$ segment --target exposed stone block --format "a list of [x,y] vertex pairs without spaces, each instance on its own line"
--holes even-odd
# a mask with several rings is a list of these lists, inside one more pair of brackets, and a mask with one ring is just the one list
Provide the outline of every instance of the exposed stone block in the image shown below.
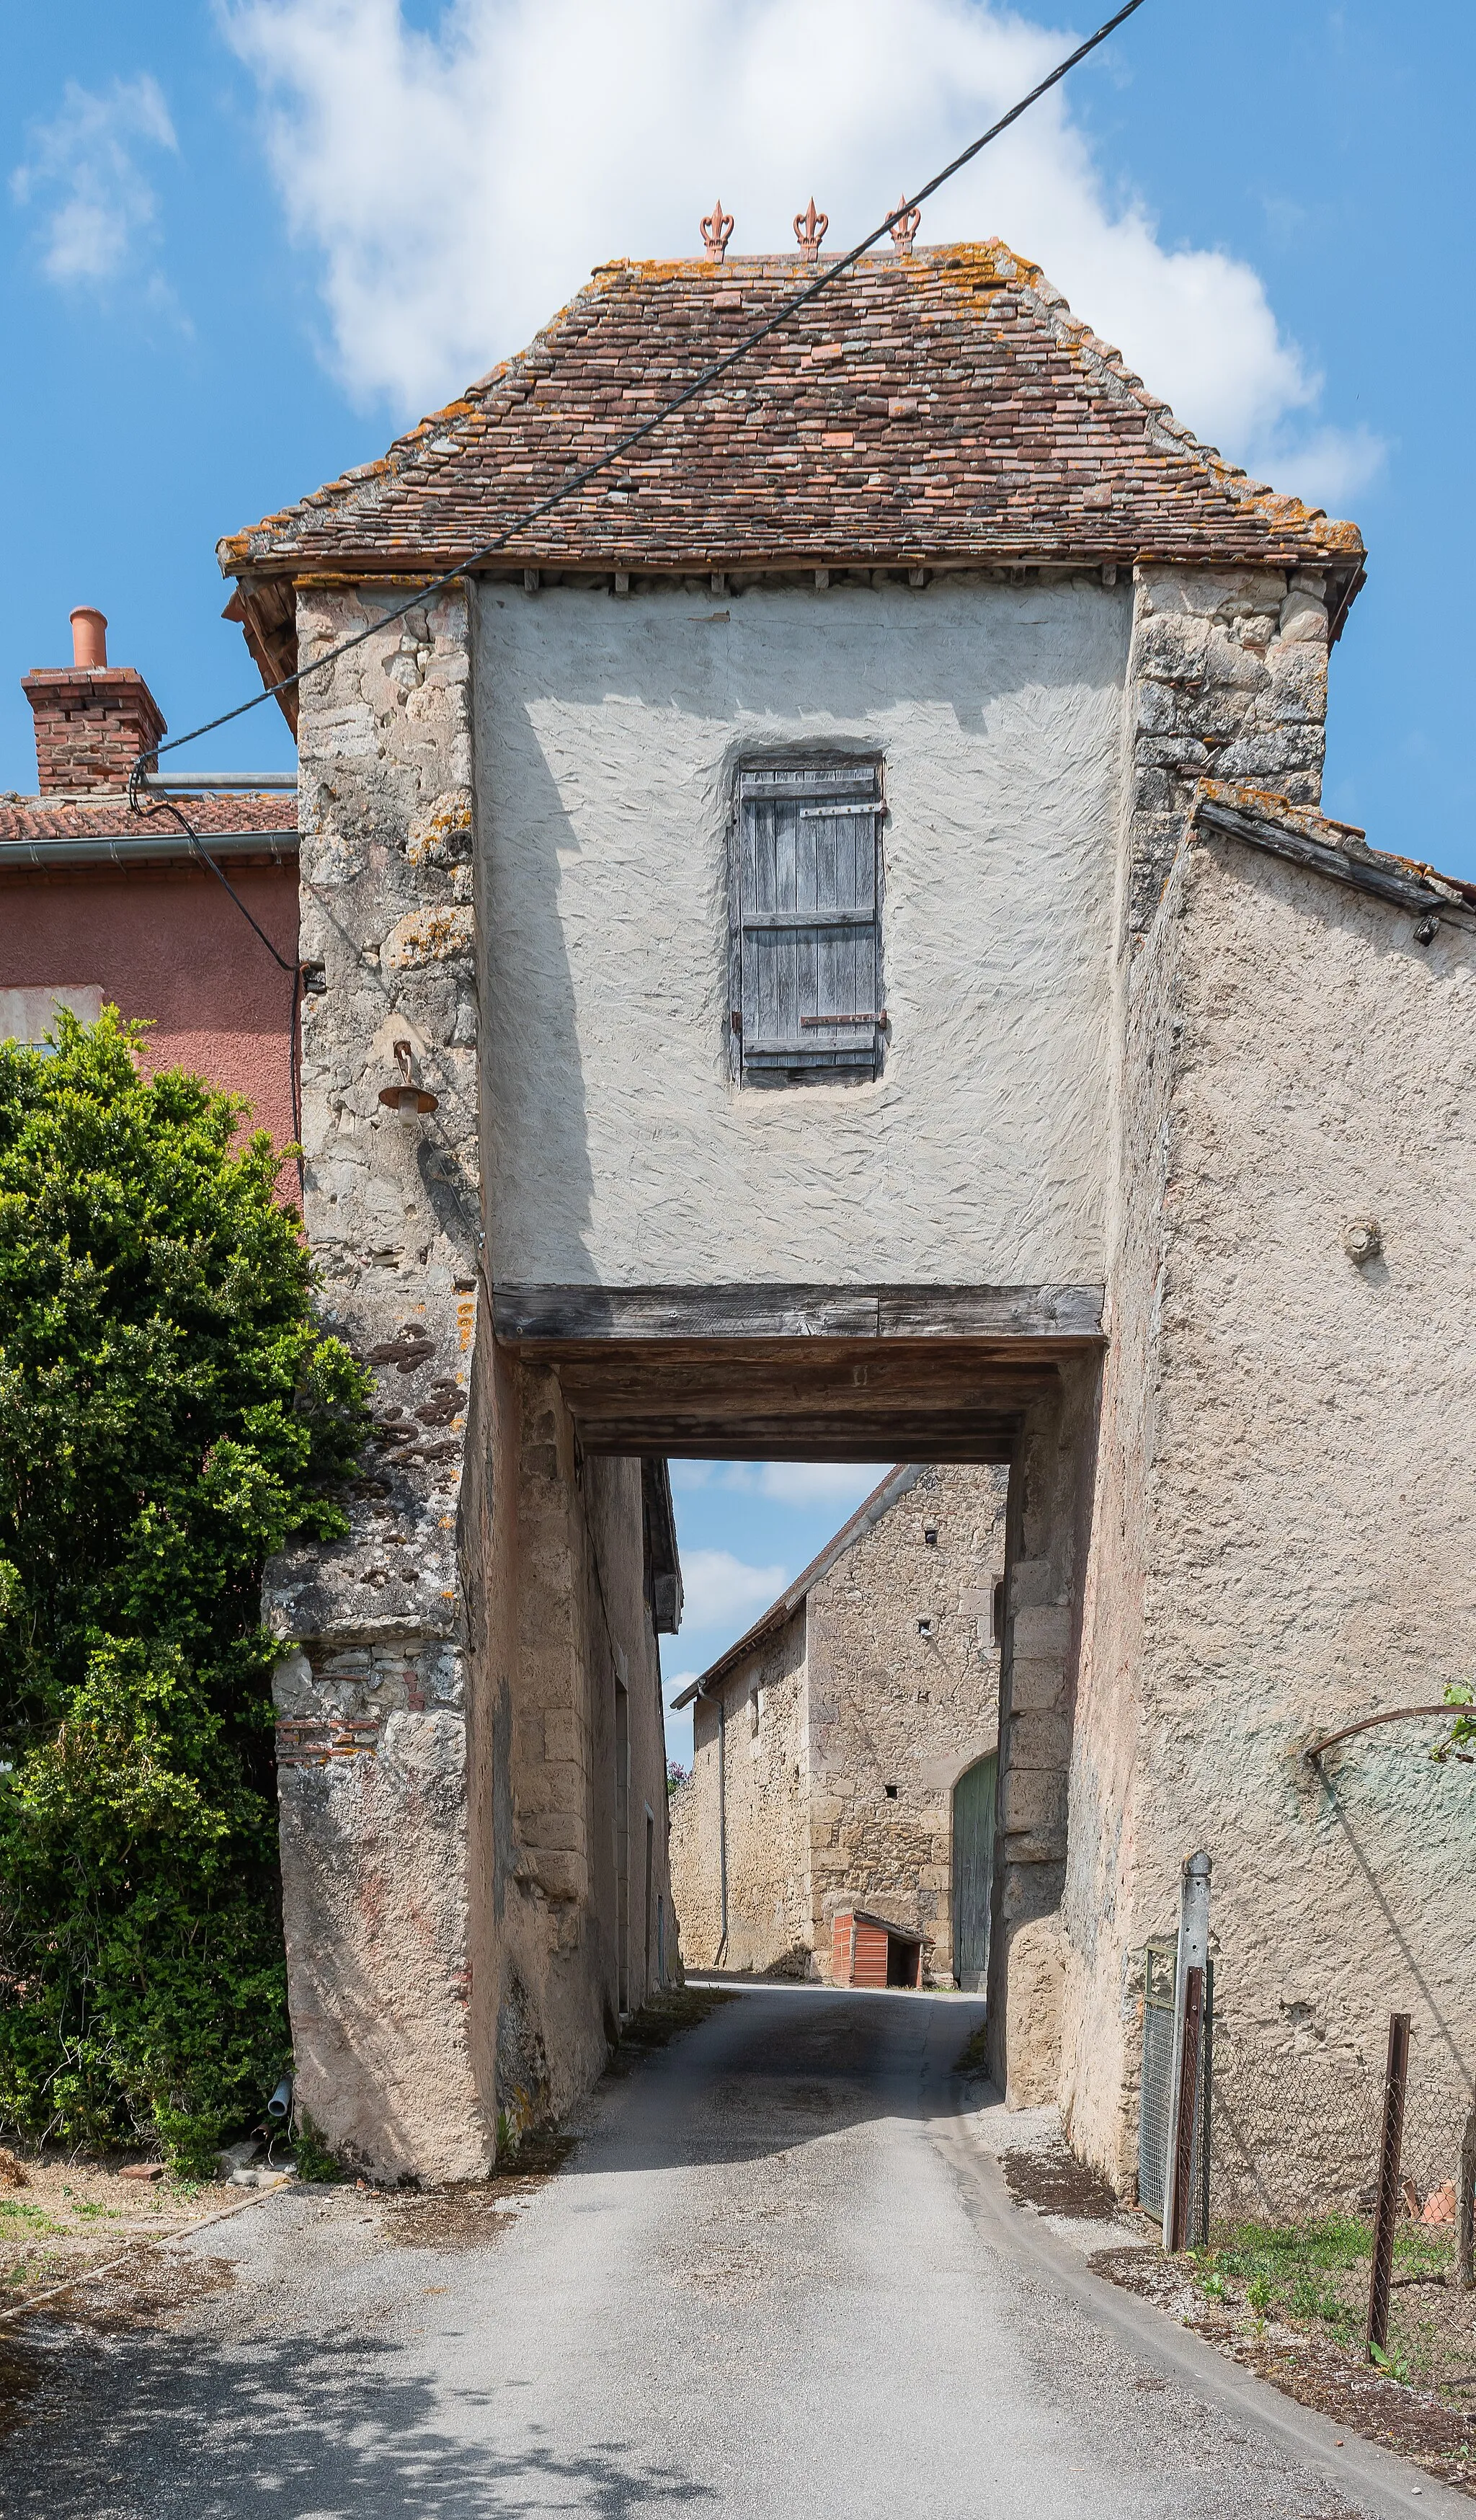
[[[1069,1712],[1042,1711],[1012,1712],[1008,1734],[1009,1778],[1018,1777],[1022,1771],[1063,1772],[1070,1755],[1071,1722]],[[1011,1809],[1006,1778],[1006,1810]]]
[[1010,1769],[1006,1774],[1003,1789],[1003,1823],[1006,1831],[1026,1830],[1060,1831],[1063,1846],[1066,1812],[1066,1779],[1064,1774],[1049,1768]]
[[1012,1668],[1017,1669],[1021,1658],[1066,1655],[1071,1643],[1073,1612],[1068,1604],[1047,1604],[1017,1607],[1011,1620]]

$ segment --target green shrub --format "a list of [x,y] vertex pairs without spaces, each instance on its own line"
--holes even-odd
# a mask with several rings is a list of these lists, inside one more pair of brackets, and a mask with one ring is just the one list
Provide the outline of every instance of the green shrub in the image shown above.
[[259,1623],[261,1562],[293,1535],[335,1536],[346,1526],[330,1491],[353,1465],[365,1423],[366,1379],[345,1349],[315,1326],[299,1220],[274,1199],[277,1160],[264,1134],[238,1139],[242,1102],[184,1073],[139,1074],[133,1027],[109,1008],[94,1028],[59,1012],[54,1053],[0,1046],[0,2122],[31,2138],[158,2138],[178,2169],[199,2175],[224,2133],[252,2120],[289,2054],[280,1912],[269,1678],[273,1652]]

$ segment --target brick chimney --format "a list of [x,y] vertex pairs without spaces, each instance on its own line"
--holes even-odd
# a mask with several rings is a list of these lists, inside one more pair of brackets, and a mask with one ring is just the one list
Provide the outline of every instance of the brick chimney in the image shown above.
[[165,721],[144,680],[135,669],[108,666],[105,615],[85,606],[72,610],[73,663],[69,668],[38,669],[22,677],[22,688],[34,713],[39,793],[46,795],[73,795],[123,790],[138,756],[157,745],[166,731]]

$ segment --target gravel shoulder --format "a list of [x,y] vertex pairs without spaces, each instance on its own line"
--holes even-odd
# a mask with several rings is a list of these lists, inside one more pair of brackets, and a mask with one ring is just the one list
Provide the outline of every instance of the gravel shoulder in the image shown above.
[[[1246,2285],[1222,2272],[1225,2253],[1213,2250],[1178,2259],[1165,2258],[1148,2218],[1119,2206],[1111,2191],[1069,2153],[1054,2109],[1006,2114],[988,2086],[974,2085],[976,2138],[997,2161],[1011,2201],[1078,2254],[1092,2272],[1145,2302],[1298,2405],[1326,2417],[1340,2430],[1388,2452],[1476,2501],[1476,2296],[1458,2293],[1414,2266],[1396,2276],[1392,2341],[1423,2339],[1425,2371],[1439,2371],[1439,2387],[1420,2386],[1421,2364],[1399,2355],[1400,2376],[1371,2367],[1358,2342],[1317,2316],[1301,2320],[1255,2306]],[[1327,2289],[1353,2300],[1367,2289],[1365,2266],[1329,2279]]]

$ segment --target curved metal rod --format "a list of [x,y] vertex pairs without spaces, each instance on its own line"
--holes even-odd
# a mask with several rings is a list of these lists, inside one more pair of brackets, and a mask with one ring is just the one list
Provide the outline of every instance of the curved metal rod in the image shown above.
[[1440,1703],[1389,1710],[1371,1716],[1319,1740],[1304,1750],[1302,1755],[1305,1760],[1317,1762],[1326,1749],[1382,1724],[1418,1717],[1435,1716],[1451,1717],[1462,1711],[1458,1704],[1447,1700]]

